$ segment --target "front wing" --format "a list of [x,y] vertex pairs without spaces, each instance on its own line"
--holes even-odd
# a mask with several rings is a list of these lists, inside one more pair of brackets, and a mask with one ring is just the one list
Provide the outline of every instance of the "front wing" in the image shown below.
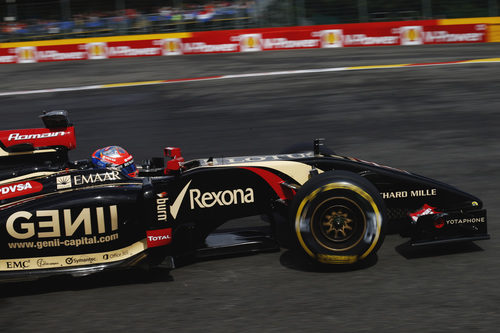
[[485,240],[491,238],[487,231],[487,218],[485,208],[466,212],[451,212],[420,216],[414,225],[412,225],[412,232],[411,245],[416,246],[438,244],[465,241]]

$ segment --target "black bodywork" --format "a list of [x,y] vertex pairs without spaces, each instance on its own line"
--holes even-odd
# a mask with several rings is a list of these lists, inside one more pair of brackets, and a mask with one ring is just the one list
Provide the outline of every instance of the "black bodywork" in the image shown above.
[[[164,264],[171,268],[177,258],[276,249],[280,248],[276,240],[277,225],[290,223],[290,204],[296,192],[309,180],[322,173],[343,170],[362,176],[377,188],[387,209],[388,231],[407,237],[414,246],[460,241],[488,239],[485,209],[480,199],[446,184],[408,172],[349,157],[322,154],[318,143],[308,151],[286,154],[199,159],[185,162],[178,148],[165,148],[166,164],[162,158],[153,158],[140,167],[139,178],[130,178],[116,170],[95,169],[89,161],[68,161],[68,150],[74,148],[74,133],[65,112],[50,112],[43,117],[46,129],[0,131],[0,279],[20,278],[66,273],[85,275],[103,269]],[[221,233],[216,229],[226,222],[248,216],[262,216],[270,225],[265,235],[250,229]]]

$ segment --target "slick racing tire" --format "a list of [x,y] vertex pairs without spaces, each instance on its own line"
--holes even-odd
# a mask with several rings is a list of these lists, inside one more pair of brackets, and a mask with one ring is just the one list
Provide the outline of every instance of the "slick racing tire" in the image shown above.
[[375,186],[365,179],[355,173],[344,171],[330,171],[313,177],[299,189],[291,204],[291,215],[294,232],[300,248],[317,262],[325,264],[351,264],[364,259],[375,253],[381,245],[385,235],[386,215],[384,202]]

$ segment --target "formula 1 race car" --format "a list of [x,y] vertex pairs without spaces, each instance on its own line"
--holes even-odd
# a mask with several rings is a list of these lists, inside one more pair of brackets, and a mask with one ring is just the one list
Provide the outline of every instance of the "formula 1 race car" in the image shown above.
[[[68,151],[76,147],[74,129],[65,111],[51,111],[41,115],[45,128],[0,131],[0,279],[4,280],[60,274],[84,275],[107,269],[162,265],[172,268],[179,258],[274,250],[281,248],[276,239],[284,237],[314,261],[323,264],[352,264],[375,254],[389,231],[409,238],[412,246],[488,239],[485,210],[480,199],[446,184],[405,171],[325,151],[320,140],[315,140],[309,149],[295,148],[283,154],[198,159],[184,162],[179,148],[165,147],[164,157],[147,160],[139,168],[139,177],[132,178],[114,169],[97,169],[88,161],[69,161]],[[219,227],[226,222],[249,216],[263,216],[269,227],[259,229],[235,228],[221,232]]]

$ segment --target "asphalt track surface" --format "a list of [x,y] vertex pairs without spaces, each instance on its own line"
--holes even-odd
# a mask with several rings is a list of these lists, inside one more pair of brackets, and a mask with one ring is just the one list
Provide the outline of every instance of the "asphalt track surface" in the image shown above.
[[[280,151],[289,144],[323,137],[336,152],[409,170],[450,183],[483,199],[488,212],[491,240],[454,246],[437,247],[415,252],[404,247],[405,240],[396,234],[388,236],[375,259],[358,269],[315,269],[291,252],[285,251],[194,263],[168,272],[159,270],[154,273],[129,272],[78,278],[63,277],[33,282],[0,285],[0,325],[2,332],[96,331],[199,332],[203,331],[324,332],[405,332],[496,331],[499,324],[500,232],[499,184],[500,148],[500,63],[454,65],[262,77],[72,92],[0,97],[2,129],[40,126],[37,116],[41,110],[67,109],[77,127],[78,147],[71,156],[76,159],[88,157],[96,148],[112,144],[125,146],[138,160],[161,155],[163,146],[180,145],[187,158],[271,153]],[[0,92],[152,80],[159,80],[283,70],[388,64],[440,62],[499,57],[500,44],[473,45],[363,48],[269,52],[249,54],[184,56],[0,66]]]

